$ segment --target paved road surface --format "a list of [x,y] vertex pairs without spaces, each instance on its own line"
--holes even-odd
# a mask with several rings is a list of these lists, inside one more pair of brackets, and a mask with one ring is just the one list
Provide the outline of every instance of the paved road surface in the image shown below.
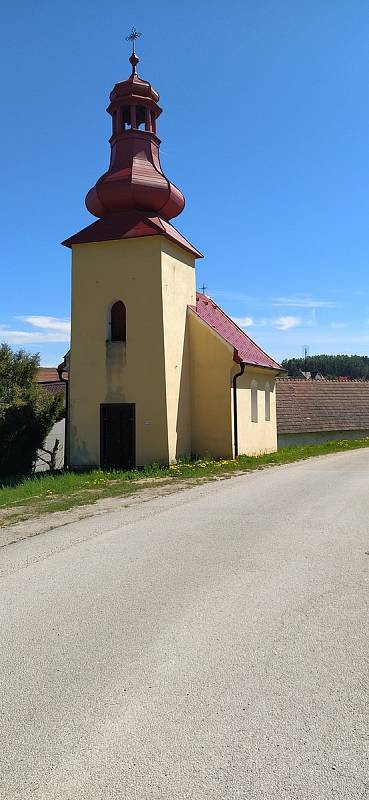
[[367,681],[369,540],[369,452],[363,450],[264,471],[183,491],[133,507],[75,523],[2,549],[0,691],[2,716],[0,798],[23,800],[128,798],[134,800],[284,800],[290,798],[313,800],[369,798]]

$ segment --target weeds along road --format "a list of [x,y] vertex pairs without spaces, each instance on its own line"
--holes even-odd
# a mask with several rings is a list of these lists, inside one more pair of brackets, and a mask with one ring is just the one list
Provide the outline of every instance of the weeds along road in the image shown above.
[[23,800],[128,798],[134,800],[185,799],[312,800],[369,798],[367,698],[369,535],[369,450],[359,450],[244,475],[182,491],[67,525],[1,549],[1,759],[0,798]]

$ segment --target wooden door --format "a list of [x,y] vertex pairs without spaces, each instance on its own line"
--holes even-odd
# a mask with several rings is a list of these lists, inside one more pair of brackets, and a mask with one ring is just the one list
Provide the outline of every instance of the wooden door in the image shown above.
[[135,404],[125,404],[101,404],[101,457],[100,455],[101,466],[106,468],[127,469],[133,469],[135,466]]

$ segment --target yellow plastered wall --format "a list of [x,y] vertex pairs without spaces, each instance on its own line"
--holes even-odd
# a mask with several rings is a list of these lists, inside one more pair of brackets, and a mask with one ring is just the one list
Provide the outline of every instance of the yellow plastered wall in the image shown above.
[[217,458],[232,458],[231,376],[233,349],[228,345],[194,314],[189,311],[188,315],[190,339],[191,378],[192,454]]
[[[164,237],[155,236],[117,241],[73,245],[72,274],[72,326],[71,343],[69,453],[71,466],[96,465],[100,464],[100,403],[136,403],[136,464],[141,465],[154,462],[167,463],[176,447],[173,420],[177,420],[179,388],[182,365],[179,354],[185,349],[179,332],[175,343],[169,344],[165,339],[173,333],[173,316],[169,309],[171,295],[175,298],[176,312],[185,318],[187,305],[192,301],[194,290],[193,262],[180,247],[169,248]],[[126,304],[127,324],[127,343],[107,341],[109,310],[115,300],[121,300]],[[187,413],[184,403],[181,426],[185,431],[184,440],[189,440]],[[175,289],[170,289],[169,283],[176,271],[177,265],[179,278],[175,274]],[[192,278],[184,277],[187,271]]]
[[[277,451],[276,397],[275,382],[275,372],[246,365],[244,374],[237,379],[238,454],[254,455]],[[257,400],[258,422],[252,422],[251,401],[251,385],[254,380],[257,385]],[[265,420],[265,387],[268,382],[270,389],[270,421]],[[238,372],[240,368],[235,368],[233,373]]]
[[165,239],[162,248],[162,293],[164,332],[164,345],[169,459],[170,463],[181,457],[189,456],[191,452],[190,360],[189,345],[188,316],[187,307],[196,303],[196,291],[194,261],[190,254]]

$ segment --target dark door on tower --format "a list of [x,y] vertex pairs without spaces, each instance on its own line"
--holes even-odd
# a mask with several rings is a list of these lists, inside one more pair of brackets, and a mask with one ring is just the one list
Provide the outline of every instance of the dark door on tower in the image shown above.
[[101,466],[108,468],[130,469],[135,467],[135,404],[101,404]]

